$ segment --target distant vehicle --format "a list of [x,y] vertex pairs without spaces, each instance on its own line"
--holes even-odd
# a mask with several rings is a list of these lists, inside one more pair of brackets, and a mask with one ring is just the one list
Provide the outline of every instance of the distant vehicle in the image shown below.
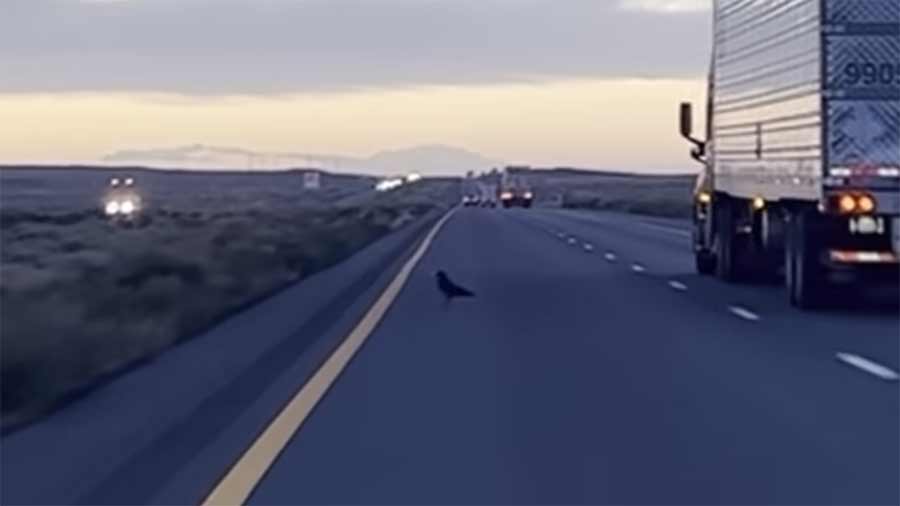
[[680,131],[694,146],[691,156],[704,165],[694,193],[694,247],[698,272],[717,275],[728,282],[783,272],[790,302],[804,309],[827,304],[837,281],[898,283],[900,245],[900,2],[896,0],[840,0],[797,2],[785,10],[784,3],[716,0],[714,11],[714,46],[708,84],[705,141],[692,137],[692,104],[681,104]]
[[463,197],[463,206],[468,207],[476,207],[480,205],[481,201],[479,197],[475,195],[467,195]]
[[518,196],[520,204],[520,207],[527,208],[531,208],[533,204],[534,198],[534,194],[531,190],[527,189],[523,189]]
[[500,192],[500,200],[504,208],[520,207],[521,208],[528,208],[532,207],[534,199],[534,194],[531,190],[512,188],[508,188]]
[[520,207],[521,208],[528,208],[532,207],[535,195],[532,190],[524,186],[516,184],[501,185],[499,193],[499,199],[504,208]]
[[317,171],[308,171],[303,173],[303,188],[309,190],[317,190],[321,188],[321,173]]
[[389,179],[384,179],[377,182],[374,188],[377,192],[388,192],[403,186],[405,182],[403,178],[391,178]]
[[496,185],[487,183],[479,183],[480,197],[482,207],[491,208],[495,208],[497,204]]
[[130,219],[134,217],[142,211],[142,200],[137,188],[135,179],[132,177],[114,177],[109,180],[107,190],[103,200],[103,211],[108,217],[116,219]]
[[533,191],[524,181],[522,177],[515,174],[530,170],[530,167],[524,166],[509,166],[504,169],[499,188],[498,193],[499,198],[504,208],[519,207],[524,208],[528,208],[532,207],[535,195]]

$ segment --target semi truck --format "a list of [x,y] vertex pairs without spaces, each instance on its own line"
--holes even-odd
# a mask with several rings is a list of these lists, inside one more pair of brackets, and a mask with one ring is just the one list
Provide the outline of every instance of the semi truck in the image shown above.
[[517,172],[531,169],[527,167],[507,167],[504,171],[499,188],[499,199],[504,208],[519,207],[524,208],[528,208],[532,207],[535,195],[530,186],[525,182],[523,177],[515,173]]
[[836,301],[848,283],[900,283],[900,8],[899,0],[713,0],[713,49],[707,84],[705,136],[698,138],[693,131],[693,105],[680,104],[680,133],[692,143],[691,158],[703,164],[694,189],[693,244],[697,271],[732,283],[783,275],[790,303],[803,309],[818,308]]
[[521,186],[505,186],[499,193],[500,200],[504,208],[520,207],[523,208],[531,208],[534,200],[534,192],[527,187]]
[[497,206],[497,185],[489,183],[480,183],[481,198],[483,207],[493,208]]

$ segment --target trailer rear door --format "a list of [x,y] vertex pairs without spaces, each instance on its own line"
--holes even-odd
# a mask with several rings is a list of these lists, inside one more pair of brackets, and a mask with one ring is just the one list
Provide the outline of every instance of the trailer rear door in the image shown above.
[[825,159],[826,193],[853,188],[870,191],[877,199],[879,212],[900,215],[900,0],[822,0],[823,26],[823,69],[825,73],[823,96]]

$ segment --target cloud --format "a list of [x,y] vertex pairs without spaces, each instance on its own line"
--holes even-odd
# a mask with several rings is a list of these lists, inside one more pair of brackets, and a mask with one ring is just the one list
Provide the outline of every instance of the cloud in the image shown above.
[[[190,94],[268,94],[447,84],[531,82],[564,78],[689,77],[702,74],[708,48],[708,14],[687,9],[688,1],[533,0],[110,0],[1,0],[4,4],[0,25],[0,92],[136,91]],[[676,17],[660,14],[672,10],[687,11]]]
[[708,11],[710,8],[713,0],[620,0],[621,7],[626,10],[643,11],[663,13],[684,13]]

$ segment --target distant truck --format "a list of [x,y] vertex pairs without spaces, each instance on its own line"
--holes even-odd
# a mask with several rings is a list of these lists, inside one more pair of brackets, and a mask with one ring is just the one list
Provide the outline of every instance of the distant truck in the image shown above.
[[513,175],[514,167],[508,167],[505,171],[498,189],[498,196],[501,203],[504,208],[519,207],[524,208],[528,208],[532,207],[535,195],[532,189],[523,181],[521,177]]
[[816,308],[833,299],[839,282],[898,283],[900,244],[900,0],[821,0],[774,2],[714,0],[714,45],[708,82],[705,140],[696,139],[692,131],[692,105],[684,102],[680,110],[680,133],[693,143],[692,157],[703,164],[694,193],[694,245],[697,271],[731,281],[774,275],[783,270],[790,302],[802,308]]
[[497,185],[483,179],[475,181],[475,180],[466,181],[463,186],[463,192],[462,205],[465,207],[477,207],[494,208],[497,204]]
[[492,208],[496,207],[497,203],[497,185],[493,184],[485,183],[480,183],[479,188],[481,193],[480,197],[483,207],[488,207]]
[[118,221],[126,221],[134,219],[143,209],[143,204],[141,196],[137,189],[137,185],[133,177],[127,176],[125,177],[113,177],[109,180],[105,194],[103,198],[103,211],[105,215],[111,219]]
[[507,187],[501,190],[499,197],[503,207],[506,208],[518,207],[525,208],[529,208],[533,206],[534,195],[532,191],[526,188]]

